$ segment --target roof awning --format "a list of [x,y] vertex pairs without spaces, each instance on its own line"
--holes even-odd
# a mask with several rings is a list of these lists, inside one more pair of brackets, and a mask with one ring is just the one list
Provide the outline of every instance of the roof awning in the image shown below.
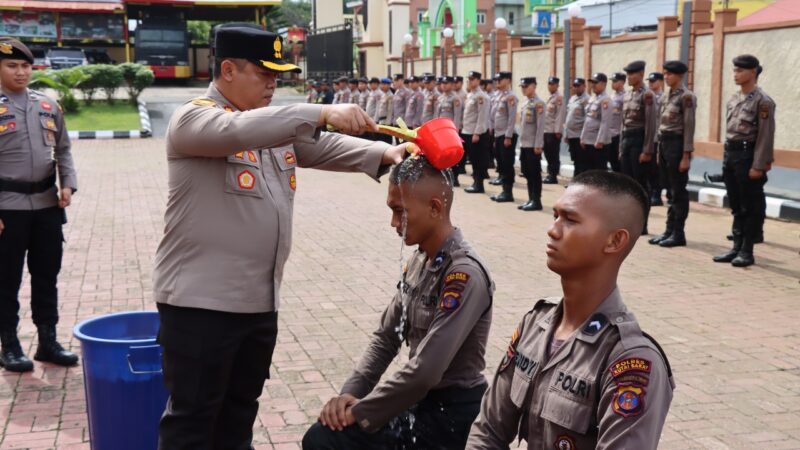
[[40,11],[82,12],[101,13],[120,13],[124,11],[124,5],[120,2],[108,1],[110,2],[101,2],[93,1],[87,2],[65,1],[47,1],[25,0],[3,0],[0,9]]

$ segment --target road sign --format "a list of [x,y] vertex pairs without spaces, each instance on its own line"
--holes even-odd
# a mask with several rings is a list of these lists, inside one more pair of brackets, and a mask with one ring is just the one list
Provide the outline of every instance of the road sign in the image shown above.
[[552,15],[550,11],[537,11],[534,16],[535,22],[535,26],[538,34],[550,34],[552,27]]

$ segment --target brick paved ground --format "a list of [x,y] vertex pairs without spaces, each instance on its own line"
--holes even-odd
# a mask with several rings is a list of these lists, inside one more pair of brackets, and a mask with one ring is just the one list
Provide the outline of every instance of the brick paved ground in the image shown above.
[[[642,241],[623,269],[620,282],[624,297],[644,326],[662,343],[671,360],[679,385],[662,439],[662,448],[757,449],[800,448],[800,260],[798,256],[800,225],[770,221],[765,225],[768,243],[757,247],[758,266],[742,270],[711,263],[710,257],[728,247],[724,235],[731,223],[727,212],[693,204],[688,225],[689,248],[669,250],[651,247]],[[323,402],[337,390],[353,366],[391,295],[399,273],[399,246],[385,203],[385,188],[363,176],[299,170],[296,202],[294,248],[286,274],[280,334],[271,379],[265,387],[254,439],[259,449],[294,449],[307,426],[314,421]],[[161,233],[166,180],[162,140],[80,142],[73,146],[82,186],[70,211],[64,267],[60,281],[61,305],[60,335],[73,350],[79,350],[70,330],[79,320],[116,311],[154,309],[150,296],[153,255]],[[519,317],[541,296],[559,294],[558,280],[544,267],[545,230],[551,220],[550,213],[522,213],[509,204],[493,204],[486,196],[459,194],[455,198],[454,219],[489,264],[498,286],[488,357],[489,375],[494,369]],[[21,376],[0,372],[0,449],[36,448],[89,449],[81,369],[67,370],[37,363],[35,372]],[[35,352],[35,330],[30,321],[29,288],[22,292],[23,314],[21,338],[28,354]],[[543,203],[549,208],[564,188],[546,185]],[[666,209],[654,208],[651,230],[660,231]]]

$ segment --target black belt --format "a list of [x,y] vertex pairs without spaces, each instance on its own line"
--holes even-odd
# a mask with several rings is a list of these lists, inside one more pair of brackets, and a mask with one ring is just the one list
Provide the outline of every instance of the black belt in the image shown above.
[[725,151],[732,152],[750,151],[754,150],[755,146],[755,141],[732,141],[728,140],[730,141],[726,141],[724,145]]
[[52,174],[52,175],[42,180],[35,182],[17,181],[4,179],[0,179],[0,191],[14,192],[24,194],[35,194],[45,192],[55,186],[56,174]]
[[628,136],[642,135],[646,132],[644,128],[634,128],[632,129],[625,129],[623,133],[623,136],[627,137]]
[[680,134],[661,134],[660,136],[660,140],[664,141],[669,140],[683,140],[684,135]]

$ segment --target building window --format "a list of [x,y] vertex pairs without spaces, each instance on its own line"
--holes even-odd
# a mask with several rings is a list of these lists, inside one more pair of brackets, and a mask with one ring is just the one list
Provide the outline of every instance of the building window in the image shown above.
[[508,24],[509,26],[513,26],[515,23],[515,16],[514,12],[509,12],[508,15]]
[[477,12],[476,21],[478,25],[485,25],[486,23],[486,19],[487,15],[486,11],[480,10],[478,11]]
[[427,11],[426,9],[418,9],[417,12],[417,23],[423,22]]

